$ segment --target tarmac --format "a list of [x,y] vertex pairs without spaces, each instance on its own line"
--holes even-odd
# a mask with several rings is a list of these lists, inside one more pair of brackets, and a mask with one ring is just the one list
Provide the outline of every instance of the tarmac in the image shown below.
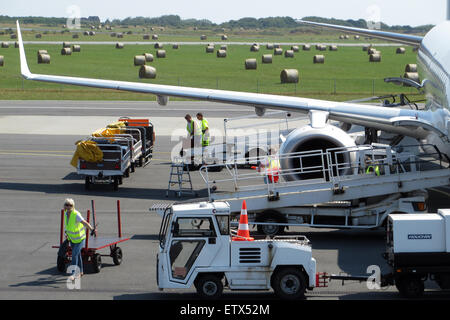
[[[173,195],[166,197],[170,165],[170,155],[177,142],[173,140],[173,130],[185,128],[184,114],[202,111],[212,127],[223,128],[223,118],[255,114],[252,108],[204,102],[171,102],[163,108],[154,102],[44,101],[0,101],[0,244],[0,299],[81,299],[114,300],[144,299],[159,300],[185,300],[198,299],[194,288],[187,290],[157,290],[155,266],[161,217],[148,210],[154,203],[166,203],[181,200]],[[70,164],[75,147],[74,143],[112,120],[116,120],[122,116],[149,118],[155,124],[156,140],[154,159],[145,168],[139,168],[126,179],[115,193],[110,185],[98,185],[88,192],[84,188],[84,181]],[[123,264],[115,266],[110,257],[103,257],[103,269],[94,274],[88,265],[79,290],[67,288],[67,275],[56,270],[56,249],[51,248],[59,242],[60,213],[64,198],[74,198],[76,207],[85,216],[94,199],[97,215],[98,231],[101,236],[110,237],[116,235],[116,202],[120,200],[122,219],[122,233],[131,239],[119,245],[123,251]],[[384,231],[324,229],[298,227],[289,229],[288,234],[304,234],[310,239],[318,271],[337,274],[368,275],[367,268],[372,265],[378,265],[383,273],[389,269],[381,256],[385,249]],[[366,283],[333,281],[328,288],[319,288],[307,293],[307,300],[400,300],[396,288],[368,289]],[[430,213],[440,208],[450,208],[450,191],[448,187],[430,190]],[[274,300],[273,292],[234,292],[225,289],[223,299],[234,300]],[[448,299],[448,293],[438,292],[433,284],[427,282],[424,300]],[[195,188],[202,196],[206,195],[204,183],[196,171],[191,173]]]

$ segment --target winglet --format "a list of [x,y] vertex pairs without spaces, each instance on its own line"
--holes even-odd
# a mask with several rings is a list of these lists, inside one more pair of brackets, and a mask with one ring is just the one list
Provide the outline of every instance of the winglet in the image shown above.
[[26,79],[32,78],[32,74],[29,69],[27,64],[25,52],[23,44],[21,32],[19,24],[19,22],[17,19],[16,23],[17,27],[17,31],[19,48],[20,62],[21,72],[22,76]]

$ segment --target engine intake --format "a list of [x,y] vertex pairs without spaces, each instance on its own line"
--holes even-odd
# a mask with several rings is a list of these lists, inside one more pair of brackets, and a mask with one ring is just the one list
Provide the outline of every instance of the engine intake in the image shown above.
[[[288,181],[312,179],[319,178],[323,178],[322,166],[328,169],[327,160],[325,156],[321,156],[314,153],[314,156],[305,156],[300,157],[294,156],[287,156],[288,154],[318,150],[324,151],[331,148],[354,147],[356,145],[353,139],[345,132],[339,128],[328,124],[319,128],[314,128],[310,125],[299,128],[289,134],[280,149],[280,164],[282,169],[285,174],[284,179]],[[337,153],[337,163],[350,163],[355,161],[355,152]],[[351,173],[351,169],[342,169],[338,174],[347,174]],[[300,172],[299,168],[308,168],[308,171]],[[333,152],[332,157],[333,164],[335,164],[335,155]],[[328,179],[328,174],[325,175]]]

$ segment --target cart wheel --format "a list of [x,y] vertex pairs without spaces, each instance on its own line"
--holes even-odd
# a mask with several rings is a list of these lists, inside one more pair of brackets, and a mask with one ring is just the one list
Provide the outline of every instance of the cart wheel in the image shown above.
[[112,252],[111,255],[113,259],[113,261],[115,265],[120,265],[122,262],[123,256],[122,251],[120,247],[116,247]]
[[91,188],[91,184],[90,177],[86,176],[85,179],[85,190],[90,190]]
[[119,178],[114,178],[113,185],[113,189],[114,191],[118,191],[119,187]]
[[66,268],[65,259],[64,257],[57,256],[57,270],[60,272],[64,272]]
[[398,285],[396,284],[401,296],[408,298],[418,298],[422,296],[424,292],[424,283],[419,276],[404,276],[398,280]]
[[99,273],[101,269],[102,265],[101,256],[100,254],[94,254],[93,258],[92,256],[92,260],[94,271],[95,273]]
[[276,295],[282,299],[287,299],[291,300],[296,299],[303,299],[306,289],[306,281],[304,276],[302,272],[295,268],[284,268],[275,273],[273,277],[273,284],[272,286]]
[[223,291],[223,287],[222,280],[218,277],[214,275],[203,275],[194,282],[196,289],[198,294],[205,298],[210,299],[215,299],[221,296]]
[[128,178],[130,174],[130,168],[127,168],[124,173],[124,177]]

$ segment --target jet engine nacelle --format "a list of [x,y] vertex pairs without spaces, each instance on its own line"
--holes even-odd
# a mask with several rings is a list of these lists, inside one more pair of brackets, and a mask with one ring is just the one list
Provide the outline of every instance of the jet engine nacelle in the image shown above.
[[[287,137],[285,141],[280,148],[280,163],[281,167],[284,172],[293,172],[290,174],[284,175],[284,179],[288,181],[321,178],[323,177],[323,172],[320,168],[323,162],[327,168],[326,157],[322,161],[321,156],[313,156],[300,158],[296,156],[287,156],[288,154],[307,151],[318,150],[324,150],[332,148],[352,147],[356,146],[355,142],[346,132],[339,128],[328,124],[318,128],[314,128],[310,125],[299,128],[291,132]],[[356,157],[355,152],[346,152],[338,154],[337,159],[339,163],[354,163]],[[319,166],[316,170],[317,172],[300,174],[298,168],[310,168],[314,166]],[[350,174],[352,169],[343,169],[338,174]],[[333,154],[333,162],[335,158]]]

